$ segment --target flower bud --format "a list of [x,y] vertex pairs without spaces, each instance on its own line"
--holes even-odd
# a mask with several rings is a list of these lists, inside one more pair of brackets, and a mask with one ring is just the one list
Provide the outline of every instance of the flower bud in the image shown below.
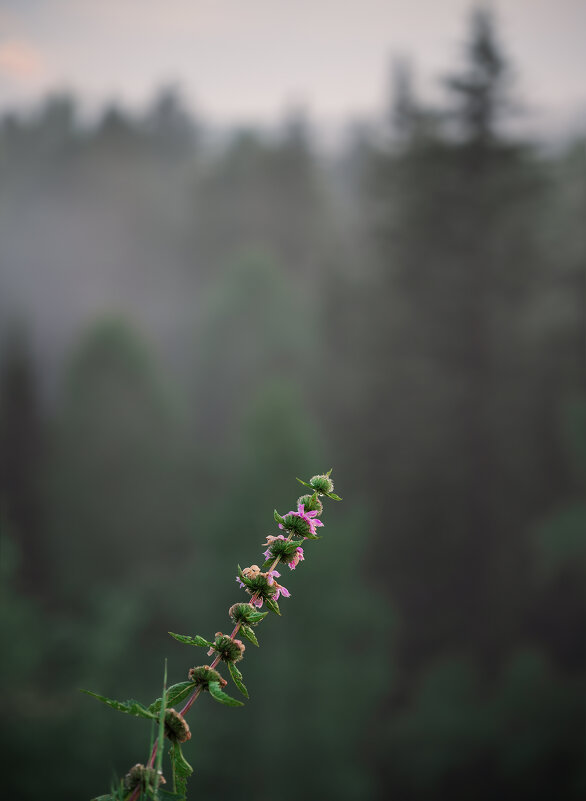
[[207,690],[210,682],[218,682],[220,686],[224,686],[228,683],[216,670],[207,665],[194,667],[188,671],[188,676],[189,680],[193,681],[197,686],[201,686],[205,690]]
[[173,708],[165,710],[165,735],[173,742],[185,742],[191,738],[191,734],[189,726],[183,716]]
[[321,515],[323,511],[323,505],[319,497],[315,493],[314,495],[306,494],[307,495],[300,496],[297,501],[297,505],[303,505],[306,512],[313,511],[317,511],[318,515],[317,516]]
[[309,482],[314,489],[315,490],[320,493],[329,493],[333,492],[334,484],[331,478],[325,474],[317,475],[312,477]]
[[217,632],[213,650],[220,655],[222,661],[229,662],[236,662],[242,660],[245,647],[244,645],[240,640],[231,638],[230,636]]
[[[154,786],[157,773],[155,769],[151,767],[146,767],[140,763],[136,763],[125,776],[123,780],[123,788],[126,793],[130,792],[140,785],[142,790],[146,790],[147,786],[150,787]],[[159,785],[165,784],[166,782],[163,776],[159,773]]]

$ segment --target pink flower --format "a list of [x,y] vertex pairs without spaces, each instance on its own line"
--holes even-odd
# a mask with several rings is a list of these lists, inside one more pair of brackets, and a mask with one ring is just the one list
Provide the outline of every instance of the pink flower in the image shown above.
[[[304,504],[299,504],[297,508],[297,512],[291,511],[287,514],[289,515],[301,518],[308,526],[311,534],[315,536],[316,534],[315,528],[323,526],[322,520],[317,519],[318,510],[306,512],[305,513]],[[283,524],[279,524],[279,528],[286,530],[286,528]]]
[[273,599],[277,601],[281,594],[284,597],[290,597],[290,592],[283,586],[276,582],[274,577],[280,577],[281,574],[278,571],[274,570],[267,573],[267,580],[270,585],[276,589],[276,594]]
[[294,555],[292,559],[288,564],[289,568],[294,571],[299,562],[304,560],[304,553],[302,547],[298,546]]

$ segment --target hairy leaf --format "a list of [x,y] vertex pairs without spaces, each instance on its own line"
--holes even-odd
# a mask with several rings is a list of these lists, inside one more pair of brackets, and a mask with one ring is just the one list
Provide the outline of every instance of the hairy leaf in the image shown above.
[[213,698],[223,704],[230,706],[243,706],[243,702],[233,698],[226,693],[220,688],[220,684],[217,682],[209,682],[208,689]]
[[228,663],[228,668],[232,678],[235,684],[242,694],[247,698],[249,698],[249,694],[246,687],[242,681],[243,677],[241,673],[233,662]]
[[130,699],[125,702],[120,702],[103,696],[84,689],[80,691],[89,695],[104,703],[114,709],[124,713],[149,719],[156,719],[156,715],[137,701]]
[[213,643],[209,641],[198,635],[196,635],[193,637],[190,636],[177,634],[172,632],[168,632],[170,635],[180,642],[191,645],[203,647],[209,647],[213,646]]
[[274,518],[276,522],[281,524],[284,522],[284,518],[278,513],[276,509],[274,511]]
[[[171,686],[166,692],[167,702],[166,704],[167,708],[174,706],[184,700],[194,688],[194,683],[190,681],[186,681]],[[161,698],[159,698],[148,707],[148,712],[158,714],[161,707]]]
[[267,616],[269,612],[254,611],[248,615],[248,622],[255,624],[259,622]]
[[180,799],[186,797],[187,778],[193,773],[193,769],[183,756],[179,742],[174,742],[171,746],[170,751],[170,755],[172,766],[174,791],[179,794]]
[[273,612],[274,614],[281,615],[278,603],[274,600],[270,599],[266,598],[268,599],[265,599],[266,604],[269,610]]
[[251,627],[243,624],[240,628],[240,631],[244,637],[248,639],[251,643],[258,647],[259,645],[256,635]]

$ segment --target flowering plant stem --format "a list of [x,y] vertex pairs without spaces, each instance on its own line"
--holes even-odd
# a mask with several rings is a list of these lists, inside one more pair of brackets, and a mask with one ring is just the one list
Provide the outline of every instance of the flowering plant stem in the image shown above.
[[[281,575],[275,570],[280,562],[294,570],[305,557],[301,544],[304,540],[317,539],[316,529],[324,524],[318,519],[324,509],[319,496],[342,500],[333,491],[333,482],[329,473],[314,476],[309,482],[298,480],[312,491],[298,499],[296,511],[292,511],[283,517],[275,510],[274,517],[279,526],[288,535],[267,536],[264,572],[256,564],[239,571],[235,581],[251,595],[249,603],[236,603],[228,610],[234,624],[230,636],[217,632],[213,642],[198,635],[193,637],[171,633],[174,638],[186,644],[209,648],[208,655],[215,654],[212,664],[189,669],[189,681],[167,688],[166,665],[162,697],[146,708],[136,701],[118,702],[88,691],[84,691],[112,707],[125,713],[148,718],[158,723],[159,737],[155,740],[146,766],[138,764],[134,766],[110,795],[101,796],[94,801],[135,801],[142,797],[159,800],[158,786],[165,782],[161,772],[163,736],[169,737],[172,743],[170,752],[173,774],[173,797],[179,801],[185,801],[186,780],[193,770],[182,755],[180,744],[192,738],[185,716],[205,689],[217,701],[232,706],[241,706],[242,702],[231,697],[222,689],[227,683],[216,669],[222,661],[226,662],[232,678],[238,689],[248,698],[248,692],[242,681],[242,675],[235,664],[243,658],[245,645],[235,637],[240,632],[256,646],[258,641],[252,629],[269,613],[258,611],[264,602],[270,611],[280,615],[277,599],[282,595],[289,598],[290,592],[275,579]],[[172,706],[188,697],[178,713]]]

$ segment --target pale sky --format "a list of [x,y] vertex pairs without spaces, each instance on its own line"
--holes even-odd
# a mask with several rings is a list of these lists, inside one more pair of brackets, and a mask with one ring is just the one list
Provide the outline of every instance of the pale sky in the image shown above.
[[[439,75],[454,68],[465,36],[470,0],[184,0],[0,0],[0,107],[29,105],[47,91],[66,89],[80,96],[89,110],[113,98],[136,107],[144,105],[160,85],[176,83],[187,101],[206,118],[218,123],[245,121],[272,122],[291,106],[304,106],[316,122],[380,114],[388,89],[389,66],[392,55],[408,55],[415,64],[423,93],[430,91]],[[542,116],[578,117],[586,108],[586,0],[492,0],[501,41],[515,66],[518,94]]]

